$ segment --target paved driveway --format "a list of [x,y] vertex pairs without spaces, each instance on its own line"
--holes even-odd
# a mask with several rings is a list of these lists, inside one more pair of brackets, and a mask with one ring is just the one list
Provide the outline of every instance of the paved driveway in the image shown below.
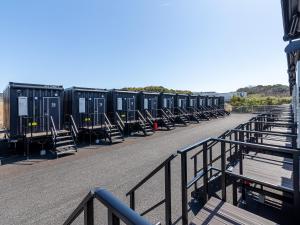
[[[162,131],[148,137],[130,137],[123,143],[110,146],[91,146],[83,148],[75,155],[47,161],[31,160],[0,166],[0,224],[8,225],[13,224],[61,224],[78,204],[91,188],[98,187],[105,187],[121,199],[128,202],[125,193],[167,157],[176,150],[202,139],[213,136],[218,136],[226,130],[234,127],[252,117],[248,114],[234,114],[228,117],[178,128],[172,131]],[[161,200],[164,186],[163,173],[162,171],[137,192],[137,210],[140,212]],[[177,158],[172,164],[173,222],[180,220],[180,172],[179,161]],[[106,210],[96,203],[97,224],[106,224]],[[153,222],[163,221],[163,206],[146,216]],[[79,220],[74,224],[80,224]]]

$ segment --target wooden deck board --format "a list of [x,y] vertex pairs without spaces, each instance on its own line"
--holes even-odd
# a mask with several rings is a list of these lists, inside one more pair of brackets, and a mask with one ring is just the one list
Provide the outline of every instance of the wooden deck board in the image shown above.
[[[47,137],[51,136],[51,132],[49,131],[47,132],[34,132],[31,134],[32,133],[27,133],[26,136],[28,138],[32,137],[33,138],[38,138]],[[62,133],[66,133],[69,131],[65,130],[58,130],[57,132],[58,134]]]
[[225,225],[223,224],[229,225],[233,224],[235,225],[239,224],[252,225],[272,225],[277,224],[266,219],[256,215],[247,211],[220,200],[212,197],[196,216],[190,224],[191,225],[209,224],[214,225]]
[[[244,175],[258,180],[270,183],[277,186],[281,186],[293,189],[292,166],[293,165],[284,163],[270,161],[262,159],[256,158],[250,158],[246,157],[243,161],[244,171]],[[281,157],[259,153],[254,155],[274,160],[292,162],[292,160]],[[233,168],[233,172],[239,174],[239,163]]]

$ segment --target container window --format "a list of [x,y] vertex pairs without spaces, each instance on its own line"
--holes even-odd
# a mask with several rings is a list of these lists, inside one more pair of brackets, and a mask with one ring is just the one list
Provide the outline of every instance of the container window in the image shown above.
[[28,98],[26,97],[18,97],[18,115],[21,116],[28,116]]
[[163,103],[164,108],[168,107],[167,106],[167,99],[166,98],[162,99],[164,100]]
[[85,98],[79,98],[79,113],[86,113],[86,108],[85,103],[86,105]]
[[144,100],[144,109],[148,109],[148,99],[146,97]]
[[122,98],[117,98],[117,110],[122,110]]

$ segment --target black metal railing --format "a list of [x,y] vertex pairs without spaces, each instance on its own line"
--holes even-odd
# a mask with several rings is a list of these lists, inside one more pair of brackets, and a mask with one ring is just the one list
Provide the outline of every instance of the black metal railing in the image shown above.
[[148,181],[156,174],[163,169],[164,169],[165,173],[164,176],[165,184],[165,188],[164,199],[160,201],[146,210],[142,213],[141,214],[142,216],[152,211],[158,207],[163,204],[165,204],[165,224],[167,225],[171,225],[172,223],[172,214],[171,210],[172,206],[171,197],[171,161],[175,158],[176,158],[177,154],[173,154],[170,156],[163,162],[151,172],[136,185],[129,191],[127,192],[126,196],[130,196],[130,208],[134,210],[135,210],[135,192]]
[[51,131],[51,124],[50,117],[48,116],[37,116],[31,117],[25,116],[23,117],[19,117],[20,121],[18,124],[18,131],[17,135],[21,135],[27,137],[27,136],[32,137],[34,133],[43,132],[45,132],[47,136]]
[[108,191],[104,189],[100,188],[96,188],[88,193],[88,194],[68,218],[64,223],[64,225],[70,225],[78,218],[81,213],[84,213],[84,225],[95,225],[94,210],[94,200],[97,200],[103,204],[108,210],[108,216],[107,214],[108,221],[107,225],[119,225],[121,221],[129,225],[151,225],[151,223],[149,222],[133,210],[131,209],[125,204]]
[[[203,178],[203,184],[204,194],[203,198],[206,202],[208,198],[208,181],[212,175],[211,171],[216,171],[221,174],[221,180],[222,200],[226,202],[226,190],[227,186],[226,181],[228,175],[236,180],[248,181],[259,184],[273,189],[282,191],[293,195],[294,207],[298,208],[300,203],[299,192],[299,155],[300,151],[298,149],[294,149],[270,146],[252,143],[247,143],[244,139],[243,130],[240,134],[239,140],[229,140],[218,138],[210,138],[178,151],[181,157],[181,163],[182,207],[182,221],[184,225],[188,224],[188,189],[194,186],[196,191],[198,181]],[[252,151],[261,152],[268,152],[273,154],[275,153],[280,154],[293,160],[293,187],[292,189],[267,183],[259,180],[247,177],[243,175],[243,166],[244,152],[247,148],[251,148]],[[187,154],[192,151],[197,149],[201,147],[202,159],[202,168],[194,167],[194,174],[191,180],[188,180],[188,165]],[[212,159],[212,152],[209,147],[213,143],[218,143],[220,146],[221,154],[216,157],[217,158]],[[239,174],[231,173],[233,172],[226,170],[236,162],[237,159],[239,163]],[[227,154],[234,148],[235,150],[235,158],[229,157],[230,161],[227,161]],[[214,168],[212,164],[218,160],[221,160],[221,168]],[[236,190],[234,187],[235,201],[236,204]],[[230,148],[226,148],[228,144]],[[210,158],[210,162],[208,161],[208,157]],[[244,193],[242,197],[243,199],[245,194]],[[195,167],[195,159],[194,161],[194,165]]]

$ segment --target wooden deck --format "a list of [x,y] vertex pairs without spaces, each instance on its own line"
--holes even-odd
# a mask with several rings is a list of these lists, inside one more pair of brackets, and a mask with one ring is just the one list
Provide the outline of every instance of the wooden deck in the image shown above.
[[96,125],[94,126],[86,126],[80,127],[80,129],[89,130],[93,130],[102,129],[106,127],[105,125]]
[[[51,136],[51,132],[49,131],[47,132],[34,132],[31,134],[32,133],[27,133],[26,136],[26,138],[40,138],[49,137]],[[70,132],[66,130],[60,130],[56,132],[59,134],[64,133]]]
[[[243,161],[244,175],[261,181],[267,182],[274,185],[288,188],[293,189],[293,181],[292,174],[293,166],[290,164],[293,160],[285,158],[266,154],[250,152],[249,155],[252,155],[253,157],[249,156],[245,156]],[[233,168],[233,172],[239,174],[239,163]]]
[[229,225],[233,224],[235,225],[239,224],[250,225],[273,225],[277,223],[275,223],[249,212],[222,201],[218,199],[212,197],[200,211],[189,225],[209,225],[207,224],[216,225],[225,225],[223,224]]

